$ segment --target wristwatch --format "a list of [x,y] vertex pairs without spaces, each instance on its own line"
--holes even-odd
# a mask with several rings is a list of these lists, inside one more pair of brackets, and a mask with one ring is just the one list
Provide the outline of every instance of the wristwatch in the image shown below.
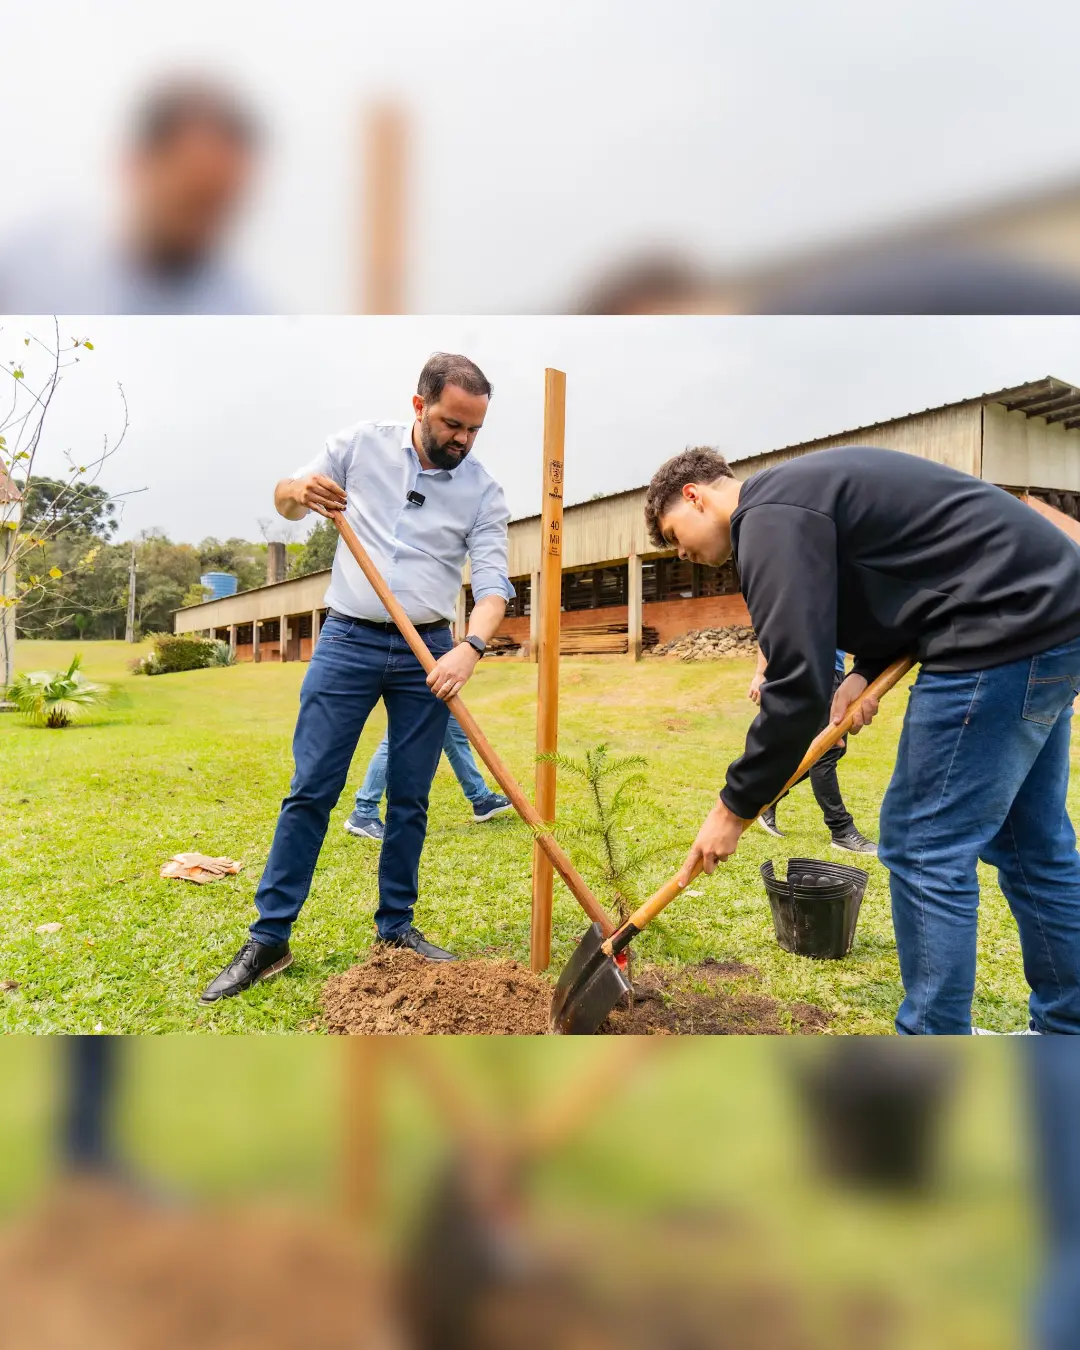
[[487,649],[487,644],[477,636],[470,634],[465,637],[463,641],[472,647],[478,654],[482,658]]

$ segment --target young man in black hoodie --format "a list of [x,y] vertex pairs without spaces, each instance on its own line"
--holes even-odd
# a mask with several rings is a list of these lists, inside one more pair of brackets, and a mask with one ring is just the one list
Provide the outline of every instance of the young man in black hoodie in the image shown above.
[[[676,547],[681,558],[717,566],[733,554],[769,675],[743,754],[728,767],[726,783],[683,865],[683,882],[698,857],[707,872],[732,855],[747,824],[781,789],[830,711],[834,722],[892,660],[909,653],[922,665],[911,692],[894,772],[881,812],[879,856],[889,870],[899,960],[906,995],[895,1024],[902,1034],[969,1034],[975,977],[979,859],[994,865],[1019,928],[1033,1031],[1080,1034],[1080,859],[1066,808],[1072,704],[1080,690],[1080,547],[1038,513],[995,486],[928,460],[892,451],[855,447],[810,453],[737,483],[723,457],[709,449],[689,450],[666,463],[652,479],[646,503],[647,523],[656,546]],[[855,654],[854,668],[833,697],[834,652],[838,647]],[[873,720],[876,704],[859,710],[852,734]]]

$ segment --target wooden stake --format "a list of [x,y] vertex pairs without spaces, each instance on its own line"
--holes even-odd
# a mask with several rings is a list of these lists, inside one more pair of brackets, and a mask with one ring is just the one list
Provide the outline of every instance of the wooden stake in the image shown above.
[[378,1223],[379,1181],[384,1161],[379,1155],[381,1140],[381,1104],[383,1081],[382,1047],[378,1037],[350,1036],[344,1041],[344,1063],[342,1151],[342,1196],[345,1213],[349,1219],[374,1230]]
[[363,126],[363,228],[360,243],[360,281],[359,312],[370,314],[400,314],[405,312],[405,273],[407,120],[404,111],[397,104],[381,104],[366,110]]
[[131,550],[129,572],[129,588],[126,620],[125,641],[130,644],[135,642],[136,585],[137,578],[136,547],[133,540]]
[[[565,439],[565,373],[549,368],[545,372],[544,441],[544,473],[539,597],[533,592],[532,607],[539,601],[539,631],[537,721],[537,755],[557,751],[558,709],[558,684],[561,614],[564,443]],[[553,868],[545,852],[534,842],[532,880],[531,968],[536,972],[544,971],[550,963],[553,886]],[[556,796],[556,767],[553,762],[536,763],[535,808],[543,822],[554,821]]]

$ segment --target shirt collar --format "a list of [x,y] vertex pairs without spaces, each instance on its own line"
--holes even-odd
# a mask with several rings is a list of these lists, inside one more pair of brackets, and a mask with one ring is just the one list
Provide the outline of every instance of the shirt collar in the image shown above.
[[405,429],[402,446],[410,455],[418,471],[429,476],[441,476],[447,479],[452,479],[454,471],[438,468],[428,470],[424,469],[413,444],[412,435],[413,424],[409,424]]

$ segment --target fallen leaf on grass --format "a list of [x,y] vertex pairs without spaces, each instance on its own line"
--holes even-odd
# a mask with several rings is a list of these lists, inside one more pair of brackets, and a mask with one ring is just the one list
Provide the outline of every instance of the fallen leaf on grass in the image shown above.
[[39,925],[34,931],[38,934],[50,934],[55,933],[61,930],[63,926],[61,922],[50,922]]
[[19,987],[19,982],[11,979],[7,979],[0,981],[0,992],[11,992],[17,990]]

